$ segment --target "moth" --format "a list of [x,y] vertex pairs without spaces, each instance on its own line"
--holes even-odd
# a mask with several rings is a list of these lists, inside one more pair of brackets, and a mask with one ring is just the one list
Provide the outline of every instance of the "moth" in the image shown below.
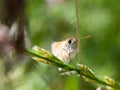
[[71,59],[73,59],[75,55],[77,52],[77,39],[75,37],[71,37],[67,39],[62,41],[54,42],[51,44],[52,51],[53,55],[54,55],[58,58],[63,62],[66,64],[68,64],[69,63]]

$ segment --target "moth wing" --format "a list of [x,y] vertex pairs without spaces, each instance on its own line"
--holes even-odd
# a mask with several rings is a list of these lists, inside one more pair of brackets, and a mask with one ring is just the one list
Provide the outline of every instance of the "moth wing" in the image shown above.
[[61,47],[62,48],[59,42],[55,42],[51,44],[51,49],[53,54],[57,57],[58,57],[61,51]]

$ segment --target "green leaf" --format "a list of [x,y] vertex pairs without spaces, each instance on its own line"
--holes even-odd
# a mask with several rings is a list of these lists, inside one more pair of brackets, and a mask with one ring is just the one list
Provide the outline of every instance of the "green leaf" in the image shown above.
[[91,69],[87,67],[87,66],[82,64],[78,64],[78,65],[80,69],[82,74],[86,76],[91,78],[96,79],[95,75],[94,74]]
[[111,78],[107,76],[104,77],[106,83],[110,85],[112,87],[117,89],[115,90],[120,90],[120,86],[115,82],[116,81]]
[[68,74],[71,75],[73,75],[69,73],[72,71],[76,72],[72,74],[74,74],[79,73],[77,74],[83,75],[81,76],[85,78],[83,78],[84,80],[88,79],[90,81],[88,82],[94,81],[98,83],[103,85],[108,86],[113,89],[116,90],[120,90],[120,86],[112,79],[107,77],[106,76],[104,81],[104,79],[99,79],[101,78],[96,77],[92,70],[85,65],[81,64],[78,64],[79,68],[76,68],[76,67],[69,64],[66,64],[64,63],[56,57],[51,53],[49,51],[45,51],[47,50],[41,48],[37,46],[34,46],[33,49],[28,49],[25,51],[29,54],[33,56],[32,57],[35,61],[42,62],[44,63],[53,65],[58,67],[59,69],[59,67],[65,69],[66,72],[61,74],[62,75]]
[[[63,64],[63,62],[55,57],[54,55],[44,49],[37,46],[34,46],[32,49],[34,53],[38,54],[37,55],[41,56],[42,59],[45,58],[46,58],[46,61],[48,57],[50,59],[47,61],[51,62],[55,62],[58,63]],[[41,61],[39,60],[37,59],[37,61]],[[44,60],[42,60],[42,61],[43,61]]]

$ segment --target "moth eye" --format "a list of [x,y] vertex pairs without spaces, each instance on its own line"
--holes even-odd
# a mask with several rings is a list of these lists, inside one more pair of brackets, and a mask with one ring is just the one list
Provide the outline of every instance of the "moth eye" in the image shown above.
[[71,38],[68,42],[70,45],[72,42]]

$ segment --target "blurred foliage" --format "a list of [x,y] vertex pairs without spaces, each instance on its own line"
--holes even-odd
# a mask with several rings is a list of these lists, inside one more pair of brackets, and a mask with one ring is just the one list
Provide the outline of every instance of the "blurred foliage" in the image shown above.
[[[80,36],[83,37],[87,35],[93,36],[91,37],[93,38],[81,40],[81,52],[82,62],[91,68],[95,73],[98,77],[107,76],[114,78],[120,85],[120,74],[119,70],[120,66],[120,39],[120,1],[118,0],[83,0],[79,0],[79,10],[80,32],[81,30]],[[29,28],[28,37],[30,38],[32,46],[33,45],[38,45],[43,48],[50,50],[51,43],[55,41],[67,39],[65,38],[71,36],[76,36],[75,25],[75,4],[74,0],[27,0],[26,12],[26,16],[28,19],[28,30]],[[0,90],[80,90],[80,83],[79,78],[73,75],[74,76],[59,76],[57,69],[57,68],[47,65],[41,63],[37,63],[30,58],[26,58],[22,62],[15,64],[6,76],[5,71],[4,73],[5,69],[4,67],[5,63],[1,58],[0,63]],[[94,85],[90,83],[83,81],[83,90],[96,90],[96,89],[98,85]],[[76,56],[74,61],[71,61],[71,63],[75,64],[79,61],[77,61],[77,56]],[[0,8],[2,4],[2,1],[0,0]],[[14,57],[9,56],[12,58]]]

